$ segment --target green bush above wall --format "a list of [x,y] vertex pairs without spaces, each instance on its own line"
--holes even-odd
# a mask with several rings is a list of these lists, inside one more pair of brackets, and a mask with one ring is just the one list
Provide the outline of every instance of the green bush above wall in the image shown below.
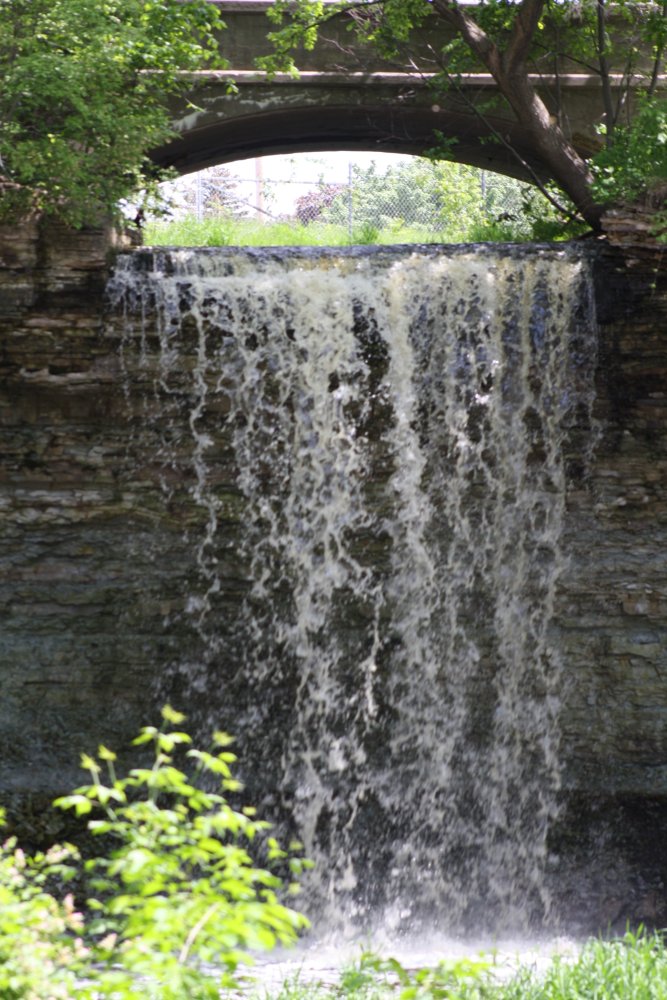
[[67,0],[5,0],[0,3],[0,189],[0,222],[36,213],[54,216],[74,226],[90,223],[115,210],[118,201],[156,180],[155,169],[146,156],[148,150],[172,134],[167,100],[184,86],[179,71],[222,65],[213,31],[222,26],[216,6],[201,0]]

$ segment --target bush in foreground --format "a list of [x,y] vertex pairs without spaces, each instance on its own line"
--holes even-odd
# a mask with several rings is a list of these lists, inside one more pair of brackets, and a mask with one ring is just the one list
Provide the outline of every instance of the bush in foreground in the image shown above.
[[[75,850],[68,847],[28,860],[11,840],[0,852],[0,1000],[50,1000],[111,997],[121,1000],[168,1000],[218,998],[221,989],[235,986],[238,965],[251,961],[250,952],[294,943],[308,921],[277,898],[283,882],[267,868],[257,867],[249,847],[262,841],[268,864],[285,861],[297,876],[306,863],[286,853],[267,833],[269,825],[254,818],[253,809],[234,810],[224,795],[240,789],[230,770],[236,757],[229,751],[230,737],[214,733],[212,752],[192,748],[190,735],[175,729],[184,717],[166,707],[162,713],[167,726],[144,728],[134,743],[153,747],[152,766],[134,769],[120,779],[115,772],[115,754],[101,746],[95,759],[84,754],[82,761],[92,781],[55,803],[86,818],[89,832],[104,839],[105,851],[82,864]],[[81,876],[84,870],[96,897],[87,901],[86,916],[76,912],[70,895],[60,901],[45,888],[48,879]],[[180,749],[196,774],[193,780],[173,762]],[[206,791],[201,779],[216,779],[221,792]]]

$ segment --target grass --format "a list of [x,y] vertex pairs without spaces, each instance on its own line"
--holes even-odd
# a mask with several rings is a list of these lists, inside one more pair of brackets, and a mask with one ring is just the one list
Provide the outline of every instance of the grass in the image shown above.
[[353,227],[351,236],[346,226],[330,223],[301,223],[296,220],[268,223],[250,219],[238,219],[221,216],[198,220],[192,215],[169,221],[149,220],[144,230],[144,244],[151,246],[212,247],[219,246],[308,246],[389,245],[407,243],[504,242],[525,240],[527,236],[509,224],[492,223],[453,229],[444,228],[436,233],[431,228],[405,225],[399,220],[381,230],[367,224]]
[[525,966],[513,971],[485,959],[448,961],[432,969],[408,970],[393,959],[383,960],[371,954],[362,955],[359,961],[341,973],[335,985],[312,981],[302,975],[287,980],[279,990],[255,993],[256,1000],[404,1000],[667,1000],[667,952],[662,934],[639,931],[614,940],[589,940],[576,956],[554,956],[546,968],[540,969]]
[[667,953],[663,937],[659,934],[628,933],[623,939],[608,941],[592,940],[587,943],[576,960],[570,961],[555,956],[542,976],[530,970],[521,970],[500,992],[488,994],[498,1000],[665,1000],[667,996]]

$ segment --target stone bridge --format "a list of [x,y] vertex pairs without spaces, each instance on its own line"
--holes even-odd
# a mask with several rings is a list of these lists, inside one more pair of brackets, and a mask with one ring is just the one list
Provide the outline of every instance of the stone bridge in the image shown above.
[[[427,25],[414,39],[409,52],[389,63],[350,32],[350,21],[340,17],[329,22],[313,52],[298,51],[299,79],[285,73],[270,79],[255,68],[255,59],[271,51],[266,37],[272,26],[265,14],[270,5],[262,0],[211,0],[219,5],[227,28],[221,35],[221,48],[231,67],[227,71],[192,73],[192,88],[173,113],[178,137],[152,154],[157,163],[188,173],[205,167],[259,155],[344,149],[420,154],[434,145],[436,132],[456,141],[453,153],[458,161],[526,179],[549,176],[521,126],[502,108],[492,76],[486,73],[469,73],[445,93],[434,88],[439,69],[438,54],[448,37],[440,22]],[[587,156],[597,148],[596,125],[601,116],[600,77],[563,62],[558,76],[535,74],[534,81],[549,108],[560,117],[580,153]],[[622,72],[611,77],[617,92],[625,84]]]

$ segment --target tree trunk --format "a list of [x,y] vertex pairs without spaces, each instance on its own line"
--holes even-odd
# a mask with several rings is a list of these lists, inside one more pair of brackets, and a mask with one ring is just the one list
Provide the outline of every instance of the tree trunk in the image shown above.
[[581,157],[563,132],[558,123],[550,114],[525,73],[509,78],[496,78],[499,88],[512,108],[518,119],[533,141],[536,150],[555,181],[570,198],[581,215],[594,230],[599,230],[603,207],[594,201],[591,191],[592,175],[586,161]]

